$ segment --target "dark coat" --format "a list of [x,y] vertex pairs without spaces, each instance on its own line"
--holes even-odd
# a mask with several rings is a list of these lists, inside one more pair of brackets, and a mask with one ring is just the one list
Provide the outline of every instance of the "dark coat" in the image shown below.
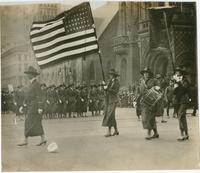
[[173,92],[175,96],[174,102],[176,103],[174,104],[188,104],[189,102],[190,94],[189,81],[185,78],[184,77],[182,82],[178,82],[177,85],[178,83],[178,87],[174,89],[174,92]]
[[44,134],[44,131],[42,125],[42,114],[41,116],[38,112],[39,107],[41,110],[43,106],[42,97],[42,93],[40,85],[36,80],[34,80],[27,89],[27,90],[25,94],[25,103],[27,106],[27,116],[25,122],[25,135],[26,137],[31,136],[40,136]]
[[[144,129],[155,129],[156,127],[156,122],[155,118],[156,114],[156,110],[151,108],[152,107],[150,107],[142,102],[141,103],[141,110],[142,120],[142,124]],[[147,91],[156,85],[155,79],[151,78],[145,81],[144,78],[141,78],[140,83],[140,91],[139,91],[141,96],[141,100],[142,100]]]
[[22,91],[18,90],[16,91],[15,91],[14,95],[14,99],[16,103],[15,110],[16,115],[20,115],[19,109],[22,105],[23,107],[24,99],[24,92],[21,90]]
[[82,89],[80,93],[81,100],[82,98],[83,100],[81,102],[81,111],[83,112],[87,112],[87,105],[88,97],[88,93],[86,89]]
[[120,87],[119,80],[115,78],[109,81],[108,86],[106,90],[106,96],[104,112],[104,118],[102,124],[102,126],[113,127],[111,126],[116,126],[115,111],[117,104],[118,100],[119,102],[118,95],[119,89]]
[[97,101],[98,99],[97,90],[91,90],[89,93],[89,111],[97,111]]

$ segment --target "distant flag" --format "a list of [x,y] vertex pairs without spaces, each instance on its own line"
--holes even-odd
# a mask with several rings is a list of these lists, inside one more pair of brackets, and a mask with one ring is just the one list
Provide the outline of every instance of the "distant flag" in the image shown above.
[[71,9],[60,14],[52,20],[47,21],[43,22],[33,22],[30,33],[30,37],[34,53],[39,66],[42,68],[49,65],[58,63],[66,60],[70,58],[79,57],[85,57],[85,55],[93,53],[99,50],[95,27],[89,2],[84,2],[79,5],[74,7]]

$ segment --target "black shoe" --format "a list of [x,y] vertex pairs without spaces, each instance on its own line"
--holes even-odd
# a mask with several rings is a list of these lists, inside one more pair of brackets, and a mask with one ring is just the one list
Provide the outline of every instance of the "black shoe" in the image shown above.
[[18,146],[27,146],[29,144],[27,143],[20,143],[22,144],[18,144]]
[[153,138],[150,136],[145,137],[146,140],[151,140]]
[[161,123],[166,123],[168,121],[164,120],[161,120]]
[[155,138],[159,138],[159,134],[155,134],[150,138],[154,139]]
[[107,134],[103,136],[107,137],[111,137],[113,135],[109,134]]
[[47,141],[42,141],[44,142],[41,142],[35,146],[39,146],[46,145]]
[[189,136],[188,135],[184,137],[185,140],[189,140]]
[[113,136],[117,135],[115,136],[119,135],[119,134],[118,130],[116,133],[116,130],[113,134]]

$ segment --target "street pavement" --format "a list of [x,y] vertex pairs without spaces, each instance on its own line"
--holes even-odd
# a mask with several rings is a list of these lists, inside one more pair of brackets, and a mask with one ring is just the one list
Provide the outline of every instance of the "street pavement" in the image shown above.
[[[160,138],[148,141],[144,139],[146,132],[142,127],[141,121],[138,121],[135,113],[135,109],[131,108],[117,108],[116,115],[120,135],[105,139],[104,135],[107,131],[107,129],[101,126],[103,116],[83,118],[60,119],[48,120],[43,120],[43,124],[48,142],[46,146],[36,146],[36,144],[40,142],[40,137],[34,137],[29,139],[29,145],[21,147],[16,145],[23,139],[24,127],[24,121],[18,121],[15,126],[14,119],[15,115],[13,113],[7,114],[2,114],[2,171],[83,171],[128,170],[155,170],[160,169],[164,170],[179,169],[200,169],[200,156],[199,147],[200,142],[198,125],[199,121],[198,117],[194,117],[189,114],[187,115],[188,121],[190,140],[183,142],[179,142],[176,140],[179,136],[178,121],[177,119],[170,117],[167,123],[161,123],[161,117],[157,118],[159,135],[160,133]],[[60,150],[56,153],[48,153],[47,146],[51,142],[56,142]]]

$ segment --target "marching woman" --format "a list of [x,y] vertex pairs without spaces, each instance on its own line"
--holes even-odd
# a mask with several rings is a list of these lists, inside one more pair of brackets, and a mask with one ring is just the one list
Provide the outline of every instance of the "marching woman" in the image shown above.
[[[42,124],[42,117],[43,111],[42,107],[43,103],[42,97],[42,93],[40,85],[37,81],[36,76],[39,75],[39,74],[35,68],[31,66],[29,66],[28,70],[24,72],[27,76],[30,81],[30,85],[29,85],[25,94],[25,97],[24,104],[28,105],[27,106],[27,116],[25,120],[25,127],[24,134],[25,138],[23,143],[18,144],[18,146],[23,146],[28,145],[28,137],[41,136],[41,142],[36,146],[40,146],[47,143],[45,142],[47,142],[44,135],[44,132]],[[20,107],[20,112],[23,112],[23,107]]]
[[186,71],[179,67],[178,66],[175,70],[175,74],[173,77],[175,81],[174,88],[175,101],[177,104],[177,111],[178,115],[177,115],[179,123],[180,132],[181,136],[176,140],[181,141],[188,140],[189,138],[187,122],[186,115],[186,110],[187,110],[190,98],[190,95],[189,82],[186,78],[185,75],[187,74]]
[[[109,82],[107,86],[104,86],[104,88],[106,92],[105,104],[104,113],[104,118],[102,124],[102,126],[108,127],[108,132],[105,136],[105,137],[116,136],[114,135],[119,135],[119,132],[117,127],[117,123],[115,117],[115,110],[117,105],[118,99],[118,94],[120,86],[119,81],[117,78],[119,76],[117,72],[113,69],[111,69],[109,73],[110,77],[110,78]],[[113,134],[111,134],[111,128],[114,127],[114,131],[115,130]],[[105,85],[105,82],[104,83]]]
[[[141,108],[142,124],[144,129],[147,129],[147,135],[145,138],[145,139],[150,140],[155,138],[159,138],[159,134],[158,134],[155,116],[157,111],[156,106],[157,105],[153,106],[150,105],[151,103],[144,102],[144,98],[146,95],[150,90],[150,89],[154,88],[157,90],[159,90],[159,86],[155,86],[155,81],[153,77],[153,73],[147,68],[143,68],[145,69],[140,72],[142,74],[142,78],[140,80],[140,85],[139,83],[140,88],[139,89],[141,100]],[[151,133],[152,129],[154,133],[152,137],[151,134]]]

